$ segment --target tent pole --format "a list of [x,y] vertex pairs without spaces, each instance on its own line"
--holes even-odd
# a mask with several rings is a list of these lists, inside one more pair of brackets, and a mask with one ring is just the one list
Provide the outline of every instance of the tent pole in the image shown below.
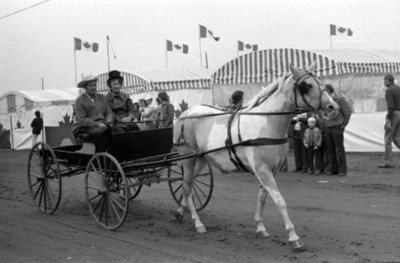
[[12,115],[10,115],[10,137],[11,149],[14,149],[14,143],[13,128]]

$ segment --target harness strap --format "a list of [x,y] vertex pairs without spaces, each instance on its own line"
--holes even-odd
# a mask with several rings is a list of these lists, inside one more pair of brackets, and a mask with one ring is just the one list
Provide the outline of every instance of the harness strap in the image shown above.
[[[232,163],[236,166],[238,170],[242,170],[246,172],[250,172],[249,171],[245,166],[241,160],[237,155],[235,147],[233,145],[232,141],[231,128],[233,120],[235,116],[238,112],[240,109],[239,107],[236,111],[232,112],[232,113],[228,121],[227,128],[227,138],[225,142],[226,147],[228,151],[229,157]],[[237,131],[239,131],[239,143],[241,143],[240,130]],[[238,118],[238,128],[239,130],[239,120]]]

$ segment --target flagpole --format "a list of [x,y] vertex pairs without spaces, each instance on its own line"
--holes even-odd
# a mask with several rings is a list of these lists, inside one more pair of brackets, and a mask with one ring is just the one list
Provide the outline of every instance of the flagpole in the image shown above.
[[77,87],[77,70],[76,55],[76,49],[74,46],[74,59],[75,73],[75,84]]
[[199,35],[199,44],[200,58],[200,69],[202,69],[202,55],[201,42],[201,38]]
[[166,52],[166,67],[168,70],[168,51],[166,50],[165,54]]
[[110,65],[109,50],[109,37],[107,34],[107,52],[108,66],[108,72],[110,72]]
[[332,35],[330,33],[330,49],[332,49]]

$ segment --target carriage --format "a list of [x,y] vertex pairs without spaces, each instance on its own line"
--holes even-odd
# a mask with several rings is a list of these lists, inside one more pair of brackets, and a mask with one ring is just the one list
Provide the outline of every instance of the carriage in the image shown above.
[[[183,197],[182,183],[184,168],[178,161],[196,156],[196,154],[180,155],[173,148],[173,128],[158,129],[112,134],[110,146],[107,152],[96,153],[83,150],[85,143],[51,148],[47,143],[38,142],[30,151],[27,170],[30,192],[36,206],[45,214],[53,214],[57,209],[60,203],[62,194],[62,180],[66,177],[84,174],[84,185],[86,200],[91,215],[103,229],[114,230],[122,226],[126,219],[129,208],[129,201],[137,197],[143,186],[149,186],[153,183],[168,182],[170,191],[174,200],[179,204]],[[213,189],[213,176],[212,171],[208,165],[195,179],[194,184],[196,191],[193,200],[198,211],[206,207],[211,197]]]

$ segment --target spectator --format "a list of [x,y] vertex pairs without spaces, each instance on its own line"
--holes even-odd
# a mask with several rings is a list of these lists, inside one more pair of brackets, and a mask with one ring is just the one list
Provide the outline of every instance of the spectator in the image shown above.
[[394,76],[391,74],[386,74],[384,77],[384,84],[387,88],[385,95],[388,112],[386,116],[386,120],[384,128],[385,132],[384,140],[385,144],[384,162],[378,165],[378,167],[383,168],[393,168],[394,166],[392,152],[392,141],[400,149],[400,88],[394,84]]
[[169,97],[165,91],[163,91],[158,94],[158,98],[160,99],[161,105],[160,113],[159,128],[173,127],[174,113],[174,107],[169,101]]
[[154,115],[155,119],[155,128],[158,128],[160,126],[161,114],[161,101],[159,97],[156,98],[157,105],[155,109]]
[[31,123],[32,131],[32,147],[37,143],[37,139],[41,132],[43,128],[43,120],[42,120],[40,111],[35,111],[35,117]]
[[149,99],[141,99],[140,102],[140,107],[141,117],[140,121],[144,122],[144,125],[145,129],[151,129],[155,128],[155,109],[151,106],[152,98],[147,98]]
[[232,93],[230,100],[230,106],[232,111],[236,111],[241,108],[242,108],[243,102],[243,100],[244,92],[240,90],[236,90],[236,91]]
[[136,120],[135,117],[137,115],[136,110],[128,94],[121,91],[123,84],[123,78],[120,72],[116,70],[109,72],[109,76],[107,82],[107,84],[110,90],[107,95],[107,101],[110,107],[114,114],[114,132],[118,133],[123,132],[135,131],[139,130],[138,126],[132,122]]
[[327,92],[339,106],[339,110],[332,112],[327,116],[325,118],[326,122],[326,132],[327,148],[328,162],[325,173],[328,175],[338,172],[339,177],[346,176],[347,172],[347,168],[346,155],[344,145],[344,131],[350,119],[351,115],[351,109],[345,98],[343,96],[339,96],[334,90],[333,86],[327,83],[326,88]]
[[73,132],[76,137],[81,133],[85,133],[92,137],[93,137],[96,149],[96,152],[102,152],[106,151],[109,138],[110,130],[113,124],[113,114],[105,96],[97,93],[97,83],[98,79],[93,77],[92,74],[83,78],[81,82],[78,83],[78,88],[85,88],[85,93],[77,98],[74,109],[76,114],[77,121],[73,127]]
[[321,171],[320,148],[322,144],[322,135],[320,130],[316,125],[316,119],[315,117],[312,117],[308,118],[308,127],[310,127],[305,130],[303,142],[307,152],[309,168],[309,172],[310,174],[321,175]]
[[303,139],[305,130],[307,129],[307,125],[305,123],[307,116],[306,112],[298,115],[293,118],[294,125],[292,139],[293,137],[293,142],[295,162],[295,170],[292,172],[301,172],[306,173],[308,169],[308,159],[306,149],[303,143]]

